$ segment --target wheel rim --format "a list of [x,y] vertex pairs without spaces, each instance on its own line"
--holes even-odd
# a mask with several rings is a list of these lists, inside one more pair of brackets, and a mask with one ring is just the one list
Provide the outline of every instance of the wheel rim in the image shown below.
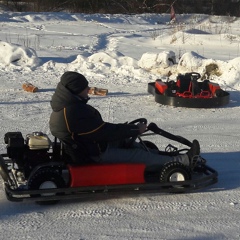
[[[54,182],[50,181],[46,181],[42,183],[39,187],[39,189],[50,189],[57,188],[57,186]],[[42,194],[42,196],[52,196],[56,194],[48,193],[44,193],[46,194]]]
[[182,173],[178,172],[176,172],[172,174],[171,175],[169,178],[169,182],[184,181],[185,181],[185,177]]

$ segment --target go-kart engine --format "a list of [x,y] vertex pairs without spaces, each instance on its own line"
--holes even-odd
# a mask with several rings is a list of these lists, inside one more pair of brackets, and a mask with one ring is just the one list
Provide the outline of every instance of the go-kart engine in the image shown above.
[[50,160],[49,156],[48,151],[51,146],[51,142],[47,135],[41,132],[35,132],[26,135],[26,139],[24,139],[21,132],[9,132],[5,134],[4,140],[7,145],[7,153],[9,158],[17,165],[18,169],[22,169],[25,172],[33,168],[37,165],[41,163],[47,162]]

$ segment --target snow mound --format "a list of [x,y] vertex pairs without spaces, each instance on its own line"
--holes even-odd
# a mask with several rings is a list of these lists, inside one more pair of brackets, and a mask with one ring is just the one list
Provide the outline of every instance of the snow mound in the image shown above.
[[[219,79],[219,81],[223,81],[226,82],[227,85],[238,90],[240,89],[240,81],[239,83],[240,75],[240,70],[239,72],[240,66],[240,57],[238,57],[226,62],[222,62],[221,71],[223,73]],[[220,62],[219,60],[218,62]]]
[[96,53],[90,56],[88,60],[89,60],[89,62],[98,63],[107,64],[105,65],[112,66],[116,66],[117,64],[117,60],[113,57],[107,53],[103,52],[98,52],[100,53]]
[[18,66],[28,67],[33,68],[39,65],[40,64],[40,60],[38,57],[36,53],[33,49],[24,47],[19,45],[7,43],[8,42],[2,42],[1,40],[0,45],[0,64],[5,66],[8,65],[12,64]]
[[188,53],[183,54],[179,61],[178,66],[178,70],[181,71],[189,71],[189,69],[196,72],[200,70],[199,69],[203,64],[203,60],[206,59],[195,52],[193,51],[190,52],[186,52]]
[[165,68],[173,65],[176,63],[176,59],[175,54],[173,51],[164,51],[160,53],[152,53],[148,52],[143,54],[141,58],[138,62],[138,66],[144,69],[148,70],[161,67]]

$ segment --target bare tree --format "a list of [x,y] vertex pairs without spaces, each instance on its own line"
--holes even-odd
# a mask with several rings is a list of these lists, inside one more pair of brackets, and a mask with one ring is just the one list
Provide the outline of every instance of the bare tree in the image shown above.
[[152,13],[170,13],[170,6],[174,3],[174,8],[177,13],[202,13],[219,15],[223,15],[240,16],[240,0],[3,0],[2,3],[14,10],[21,11],[34,11],[38,12],[43,11],[67,11],[74,12],[97,13],[97,12],[114,14],[115,13],[143,13],[147,12]]

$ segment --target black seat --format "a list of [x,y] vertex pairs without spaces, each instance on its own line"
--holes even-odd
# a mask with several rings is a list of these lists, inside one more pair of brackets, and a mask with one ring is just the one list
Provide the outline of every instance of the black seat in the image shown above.
[[84,146],[82,146],[79,144],[73,143],[75,144],[64,143],[66,142],[61,141],[62,145],[62,153],[64,162],[68,164],[73,164],[82,165],[92,163],[94,162],[88,155],[85,150]]
[[189,89],[191,81],[191,75],[186,74],[184,75],[179,74],[177,78],[177,84],[179,88],[179,92],[182,93],[188,91],[189,91]]
[[210,81],[208,80],[204,80],[202,83],[202,90],[205,91],[210,91],[210,89],[209,85]]

